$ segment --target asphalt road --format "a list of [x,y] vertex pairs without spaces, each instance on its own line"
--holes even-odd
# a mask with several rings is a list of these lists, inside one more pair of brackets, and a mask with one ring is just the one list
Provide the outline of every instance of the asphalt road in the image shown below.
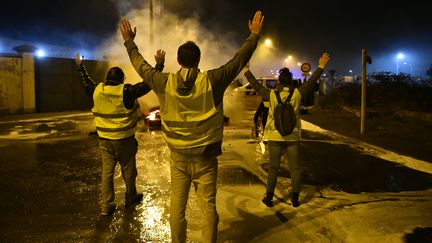
[[[144,194],[143,203],[132,210],[125,210],[123,199],[125,189],[118,167],[115,176],[116,201],[118,208],[112,217],[99,217],[100,184],[100,161],[97,138],[86,135],[92,130],[91,115],[51,118],[31,122],[1,123],[2,143],[0,147],[0,186],[2,193],[0,204],[0,239],[4,242],[142,242],[150,241],[165,242],[170,240],[169,221],[169,152],[160,131],[141,130],[137,135],[139,146],[137,157],[138,176],[137,181],[138,187]],[[390,220],[385,225],[395,224],[388,231],[413,230],[417,226],[430,226],[431,201],[432,176],[376,157],[335,139],[316,132],[304,132],[305,141],[300,145],[300,158],[303,169],[304,192],[301,197],[301,207],[294,210],[288,201],[290,184],[287,162],[283,161],[278,184],[276,206],[270,210],[258,201],[265,191],[266,171],[268,167],[268,153],[262,154],[258,143],[250,143],[249,136],[252,114],[258,99],[242,99],[244,105],[242,114],[233,116],[225,130],[223,149],[225,153],[219,158],[218,197],[218,208],[220,215],[219,242],[293,242],[343,240],[349,239],[348,235],[339,235],[340,223],[351,218],[347,216],[332,222],[333,212],[341,213],[349,207],[371,203],[394,203],[401,210],[397,220]],[[192,189],[187,210],[188,228],[188,239],[194,241],[200,238],[200,215],[194,193]],[[366,217],[362,210],[351,212]],[[347,228],[346,232],[355,232],[356,228]],[[377,222],[372,221],[367,224],[371,227]],[[329,222],[324,227],[322,221]]]

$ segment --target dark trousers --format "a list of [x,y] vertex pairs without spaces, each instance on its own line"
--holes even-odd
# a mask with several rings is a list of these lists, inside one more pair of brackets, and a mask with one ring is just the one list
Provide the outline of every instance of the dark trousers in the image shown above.
[[286,154],[288,161],[291,178],[292,192],[300,192],[301,170],[298,160],[298,141],[293,142],[277,141],[268,141],[269,154],[270,162],[268,173],[267,188],[267,193],[273,194],[276,186],[277,180],[278,171],[280,167],[281,157],[284,154]]
[[114,177],[115,167],[118,161],[120,163],[122,176],[126,186],[125,200],[129,201],[135,197],[137,193],[135,184],[137,175],[136,162],[135,156],[137,152],[138,144],[134,137],[117,140],[111,140],[99,139],[99,145],[102,156],[102,198],[101,209],[102,207],[102,212],[108,212],[115,206],[114,201]]

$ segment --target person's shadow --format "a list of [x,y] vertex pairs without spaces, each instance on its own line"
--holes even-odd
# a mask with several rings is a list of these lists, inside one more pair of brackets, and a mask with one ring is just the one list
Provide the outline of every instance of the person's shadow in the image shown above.
[[95,227],[92,238],[91,237],[91,242],[107,242],[109,234],[109,230],[111,223],[113,220],[113,215],[109,215],[111,216],[99,216],[96,221],[95,226]]
[[290,219],[295,217],[296,211],[284,214],[278,211],[271,215],[264,215],[262,216],[247,212],[242,208],[247,208],[245,202],[241,202],[229,211],[234,214],[239,216],[235,220],[231,221],[226,229],[219,231],[218,236],[218,242],[248,242],[255,239],[260,236],[265,234],[266,232],[283,224],[287,223]]
[[121,224],[118,230],[115,234],[114,237],[113,242],[139,242],[140,240],[141,225],[139,225],[139,223],[137,219],[139,214],[135,208],[136,207],[132,207],[128,208],[125,208],[122,213],[123,213],[123,218],[122,216]]
[[140,237],[141,227],[137,219],[139,214],[134,206],[129,208],[125,208],[122,210],[117,210],[113,215],[107,216],[99,216],[95,224],[95,229],[92,237],[91,242],[140,242]]

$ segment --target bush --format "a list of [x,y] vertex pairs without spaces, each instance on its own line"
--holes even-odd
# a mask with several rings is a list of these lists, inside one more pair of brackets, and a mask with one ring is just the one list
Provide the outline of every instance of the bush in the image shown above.
[[[428,112],[432,111],[432,82],[425,80],[416,81],[409,75],[402,73],[398,75],[392,74],[388,72],[379,72],[368,75],[367,80],[366,101],[368,107],[372,107],[381,108],[389,110],[400,110],[421,111]],[[331,91],[329,99],[326,101],[333,101],[338,106],[360,107],[361,97],[361,83],[346,83],[340,85]]]

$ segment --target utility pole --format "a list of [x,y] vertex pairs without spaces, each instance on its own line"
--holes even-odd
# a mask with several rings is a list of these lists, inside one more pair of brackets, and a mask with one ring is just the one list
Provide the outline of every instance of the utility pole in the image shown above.
[[153,43],[153,38],[154,40],[153,35],[154,30],[153,23],[153,0],[150,0],[149,13],[150,11],[150,18],[149,22],[150,26],[149,31],[150,44],[152,47]]
[[361,95],[361,113],[360,117],[361,121],[360,126],[360,133],[363,135],[365,131],[365,127],[366,109],[366,63],[370,64],[372,63],[372,59],[368,56],[367,57],[366,50],[362,48],[362,76]]

